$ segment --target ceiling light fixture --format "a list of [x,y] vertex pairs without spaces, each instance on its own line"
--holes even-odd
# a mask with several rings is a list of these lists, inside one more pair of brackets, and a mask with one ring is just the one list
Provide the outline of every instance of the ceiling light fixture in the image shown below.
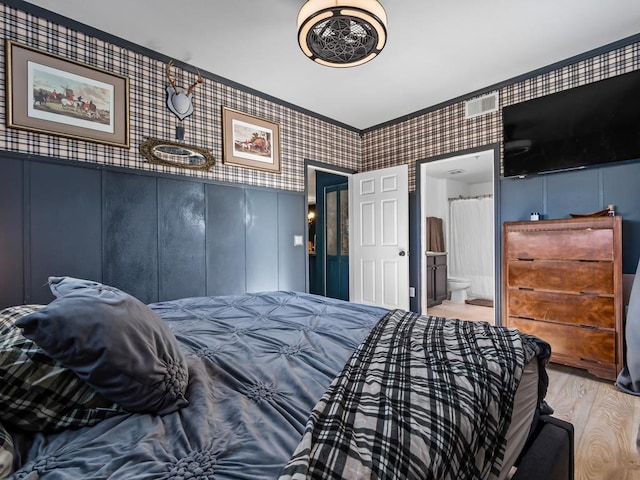
[[308,0],[301,8],[298,15],[298,41],[302,50],[309,58],[322,65],[334,67],[350,67],[360,65],[372,60],[384,48],[387,38],[386,24],[387,19],[385,10],[377,0]]

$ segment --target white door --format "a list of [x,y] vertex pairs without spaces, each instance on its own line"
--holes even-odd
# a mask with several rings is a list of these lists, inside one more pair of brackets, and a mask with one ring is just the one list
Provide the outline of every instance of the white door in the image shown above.
[[352,175],[349,179],[349,190],[351,199],[350,242],[350,301],[390,308],[409,309],[409,257],[408,165],[394,167]]

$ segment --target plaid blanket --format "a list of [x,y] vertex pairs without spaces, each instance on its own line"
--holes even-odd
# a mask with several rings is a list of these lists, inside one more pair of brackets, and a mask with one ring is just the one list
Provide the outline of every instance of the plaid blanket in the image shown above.
[[320,479],[487,479],[497,477],[505,449],[505,438],[511,419],[513,399],[525,364],[535,355],[547,360],[550,350],[544,342],[514,330],[482,323],[423,316],[395,309],[383,318],[356,351],[313,410],[302,439],[279,479]]

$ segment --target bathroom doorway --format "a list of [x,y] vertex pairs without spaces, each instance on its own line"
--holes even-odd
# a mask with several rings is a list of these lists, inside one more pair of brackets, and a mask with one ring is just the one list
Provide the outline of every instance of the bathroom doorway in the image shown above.
[[499,240],[497,236],[497,179],[499,155],[499,145],[492,145],[423,160],[416,165],[420,203],[421,287],[420,297],[422,313],[471,320],[483,320],[495,324],[499,308],[495,308],[499,272],[496,263]]

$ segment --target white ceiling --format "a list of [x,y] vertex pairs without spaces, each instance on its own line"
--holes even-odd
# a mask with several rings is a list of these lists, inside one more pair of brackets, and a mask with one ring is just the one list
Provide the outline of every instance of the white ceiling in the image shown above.
[[494,153],[493,149],[480,152],[469,154],[454,156],[436,161],[421,164],[422,174],[435,178],[453,180],[471,185],[493,181]]
[[269,95],[359,129],[371,127],[491,86],[501,82],[640,33],[640,0],[634,0],[380,0],[387,12],[389,39],[384,51],[371,62],[355,68],[337,69],[320,66],[306,58],[296,43],[296,14],[304,2],[296,0],[31,0],[29,2]]

